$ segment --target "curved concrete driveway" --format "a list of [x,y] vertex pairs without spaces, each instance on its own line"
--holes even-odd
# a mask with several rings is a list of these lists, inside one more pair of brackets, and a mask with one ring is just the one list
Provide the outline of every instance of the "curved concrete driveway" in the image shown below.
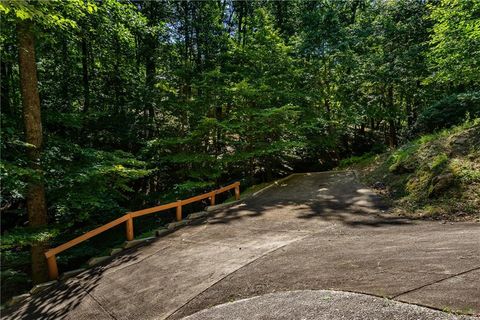
[[231,320],[236,319],[289,320],[293,319],[312,320],[352,320],[373,319],[398,320],[411,319],[434,320],[459,320],[471,318],[466,316],[458,316],[414,305],[363,294],[325,290],[310,291],[310,290],[273,293],[224,304],[203,310],[185,318],[185,320]]
[[442,224],[438,222],[415,221],[391,217],[384,213],[381,201],[370,191],[357,182],[351,173],[332,172],[295,175],[271,188],[257,197],[216,213],[203,223],[189,226],[145,246],[127,252],[44,294],[35,296],[3,317],[7,319],[178,319],[209,307],[227,302],[278,291],[328,289],[359,292],[432,307],[467,313],[480,313],[480,224],[470,223]]

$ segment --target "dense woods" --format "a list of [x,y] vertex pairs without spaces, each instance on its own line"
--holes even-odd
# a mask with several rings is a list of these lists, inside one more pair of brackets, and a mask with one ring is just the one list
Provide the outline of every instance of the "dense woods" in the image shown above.
[[[235,1],[231,0],[201,1],[82,0],[37,2],[24,0],[1,2],[1,141],[2,297],[7,297],[45,279],[43,248],[67,240],[129,211],[197,194],[235,180],[247,186],[295,171],[328,170],[348,156],[380,152],[421,134],[450,126],[480,115],[480,0],[403,0]],[[78,264],[96,252],[83,246],[60,259],[59,264]]]

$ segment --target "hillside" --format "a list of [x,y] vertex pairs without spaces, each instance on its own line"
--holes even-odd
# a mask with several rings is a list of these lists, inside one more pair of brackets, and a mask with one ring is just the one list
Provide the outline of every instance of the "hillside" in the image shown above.
[[357,170],[362,180],[388,199],[392,205],[392,213],[399,215],[404,215],[415,218],[439,219],[452,221],[469,220],[480,221],[480,120],[476,119],[459,126],[429,135],[425,135],[394,150],[384,154],[350,158],[343,161],[339,166]]

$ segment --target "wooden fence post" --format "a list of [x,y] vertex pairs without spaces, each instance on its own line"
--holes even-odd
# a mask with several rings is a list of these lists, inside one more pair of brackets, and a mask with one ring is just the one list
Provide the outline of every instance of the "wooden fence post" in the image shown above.
[[182,200],[177,200],[177,202],[176,217],[177,221],[181,221],[182,219]]
[[127,241],[132,241],[134,238],[134,230],[133,219],[131,215],[129,214],[128,213],[129,218],[126,221],[126,235]]
[[240,184],[238,183],[235,188],[235,196],[236,200],[240,200],[240,190],[239,186]]
[[212,193],[211,191],[210,201],[210,205],[213,206],[215,205],[215,198],[216,194],[214,190]]
[[47,258],[48,275],[50,280],[54,280],[58,278],[58,268],[55,255],[53,255]]
[[[69,248],[109,229],[125,222],[126,224],[126,237],[128,241],[132,241],[134,238],[134,229],[133,218],[148,214],[155,212],[176,208],[176,221],[182,221],[182,210],[183,200],[177,200],[176,202],[172,202],[165,205],[150,208],[128,213],[106,224],[88,232],[55,248],[49,250],[44,254],[47,260],[48,274],[49,278],[53,280],[58,278],[58,268],[56,259],[56,255],[64,251]],[[235,191],[235,196],[236,200],[240,200],[240,182],[237,182],[221,188],[201,195],[184,200],[186,205],[187,204],[210,198],[210,204],[215,206],[216,195],[230,190],[234,187]]]

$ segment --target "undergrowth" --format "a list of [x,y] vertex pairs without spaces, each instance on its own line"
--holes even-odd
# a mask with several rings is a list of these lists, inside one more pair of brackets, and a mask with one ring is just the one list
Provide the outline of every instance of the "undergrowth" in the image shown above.
[[466,122],[459,126],[422,136],[396,149],[381,155],[366,154],[360,157],[355,157],[344,160],[339,167],[344,168],[356,169],[364,182],[373,187],[392,202],[392,213],[418,218],[453,220],[471,220],[480,221],[480,118]]

